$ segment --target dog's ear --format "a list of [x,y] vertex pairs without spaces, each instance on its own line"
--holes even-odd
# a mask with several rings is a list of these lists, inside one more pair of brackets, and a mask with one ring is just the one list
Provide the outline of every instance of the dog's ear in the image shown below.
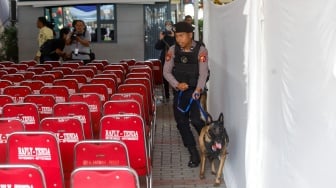
[[214,121],[213,120],[213,118],[212,117],[208,112],[207,115],[206,123],[209,124]]
[[220,122],[224,122],[224,118],[223,113],[220,113],[218,120]]

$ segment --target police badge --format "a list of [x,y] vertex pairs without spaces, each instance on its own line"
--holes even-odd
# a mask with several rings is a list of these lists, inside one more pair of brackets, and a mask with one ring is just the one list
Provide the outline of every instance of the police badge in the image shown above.
[[188,58],[186,56],[182,56],[181,59],[182,64],[183,63],[187,63],[188,62]]

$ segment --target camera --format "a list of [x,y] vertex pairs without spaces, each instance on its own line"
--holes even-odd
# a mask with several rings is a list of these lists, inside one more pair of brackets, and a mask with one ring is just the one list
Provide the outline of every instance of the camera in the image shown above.
[[172,31],[166,30],[162,31],[162,34],[165,35],[171,35],[172,33]]
[[82,36],[82,34],[78,33],[74,33],[71,35],[71,39],[74,40],[78,37],[76,36]]

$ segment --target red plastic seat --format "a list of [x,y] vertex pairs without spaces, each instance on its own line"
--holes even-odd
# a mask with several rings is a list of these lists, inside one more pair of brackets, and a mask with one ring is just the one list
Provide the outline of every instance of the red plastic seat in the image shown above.
[[32,103],[11,103],[3,106],[3,117],[10,118],[16,118],[20,120],[23,124],[26,130],[30,131],[34,131],[39,130],[39,125],[40,121],[37,104]]
[[17,69],[17,70],[21,72],[22,71],[23,71],[27,70],[29,66],[26,64],[13,64],[8,67],[13,67]]
[[74,154],[74,164],[75,168],[86,166],[128,166],[130,165],[129,161],[129,157],[127,147],[125,143],[119,140],[84,140],[79,142],[75,145]]
[[32,80],[39,80],[44,82],[46,86],[51,86],[54,80],[55,80],[55,76],[52,74],[45,74],[41,73],[43,74],[37,74],[32,77]]
[[118,85],[118,79],[117,75],[113,73],[108,73],[110,74],[99,74],[95,75],[94,79],[95,78],[108,78],[113,79],[113,80],[118,87],[119,83]]
[[75,75],[76,74],[72,74],[70,75],[66,75],[65,74],[64,79],[76,79],[79,85],[79,86],[87,83],[88,82],[88,78],[83,74],[79,74]]
[[109,97],[110,98],[112,94],[116,93],[117,85],[117,84],[113,79],[109,78],[98,78],[94,77],[90,82],[90,84],[103,84],[107,87],[108,91]]
[[38,166],[37,165],[27,164],[0,164],[0,183],[1,187],[13,187],[13,188],[22,186],[23,187],[45,188],[47,187],[45,178],[43,170]]
[[97,75],[98,70],[96,66],[92,65],[82,65],[77,68],[78,69],[89,69],[93,71],[95,75],[96,73]]
[[73,70],[72,68],[68,67],[64,67],[60,66],[62,67],[55,67],[51,70],[58,70],[63,72],[63,75],[67,75],[72,74]]
[[40,67],[45,68],[45,71],[49,71],[52,70],[53,66],[50,64],[38,64],[34,67]]
[[62,71],[60,70],[51,70],[49,71],[45,71],[41,74],[50,74],[54,75],[55,79],[62,79],[63,77],[64,76]]
[[105,70],[119,70],[123,72],[123,74],[126,74],[127,73],[123,65],[119,64],[109,64],[105,66],[104,69]]
[[60,67],[61,65],[61,61],[44,61],[43,65],[44,64],[50,64],[53,68],[56,67]]
[[0,95],[0,114],[2,114],[2,110],[4,105],[7,104],[14,103],[13,97],[12,97],[8,95]]
[[[19,120],[15,118],[0,118],[0,164],[2,163],[6,163],[7,150],[6,146],[7,142],[7,138],[9,134],[14,132],[17,131],[24,131],[24,127],[23,123]],[[1,177],[0,179],[2,179]]]
[[109,100],[108,88],[103,84],[85,84],[81,86],[79,90],[80,93],[96,93],[100,96],[102,103],[104,103],[108,100]]
[[36,67],[30,67],[26,70],[29,71],[31,71],[35,73],[36,74],[42,74],[45,70],[46,72],[46,68],[42,67],[38,67],[34,66]]
[[146,176],[147,187],[151,187],[152,183],[152,176],[150,160],[147,148],[147,142],[145,134],[145,126],[143,120],[140,116],[132,114],[127,115],[109,115],[103,116],[101,120],[100,131],[100,138],[104,140],[121,140],[125,143],[127,147],[129,152],[129,156],[131,167],[136,171],[139,176]]
[[74,65],[72,64],[77,64],[78,66],[83,65],[84,65],[84,64],[83,60],[68,60],[64,62],[63,62],[62,66],[67,66],[71,67]]
[[24,98],[24,102],[27,103],[33,103],[37,105],[39,116],[40,120],[44,119],[44,118],[53,116],[53,107],[56,103],[56,100],[54,96],[49,94],[34,94],[32,95],[28,95]]
[[55,117],[60,116],[65,116],[74,117],[78,118],[81,122],[82,123],[85,137],[85,139],[91,139],[93,138],[93,134],[91,120],[90,112],[88,104],[87,104],[83,102],[68,102],[64,103],[56,103],[53,108]]
[[104,74],[115,74],[117,77],[117,81],[118,85],[122,84],[125,78],[125,73],[123,71],[119,70],[105,70],[101,73]]
[[150,59],[149,62],[150,60],[153,64],[153,69],[154,83],[155,86],[160,85],[164,84],[163,83],[163,67],[161,61],[158,59]]
[[100,60],[96,59],[91,62],[93,63],[101,63],[105,66],[109,64],[108,60]]
[[37,65],[37,62],[34,60],[25,60],[18,62],[21,64],[25,64],[29,66],[30,67]]
[[20,86],[28,86],[31,90],[33,94],[38,94],[40,93],[40,89],[44,86],[45,86],[45,83],[43,81],[39,80],[25,80],[19,83]]
[[120,62],[125,62],[129,65],[127,66],[134,66],[136,62],[136,60],[134,59],[121,59]]
[[95,74],[93,70],[89,69],[74,69],[73,72],[73,74],[80,74],[80,75],[82,74],[89,78],[93,78]]
[[84,140],[84,132],[82,124],[78,118],[74,117],[70,117],[66,116],[67,117],[49,117],[42,120],[40,124],[40,131],[47,131],[55,133],[55,135],[58,141],[61,155],[63,170],[64,178],[67,185],[69,182],[71,173],[74,168],[74,161],[73,163],[74,155],[74,150],[75,146],[79,141]]
[[106,187],[106,185],[113,185],[113,188],[140,188],[139,179],[135,171],[128,167],[81,167],[74,170],[71,176],[71,188],[89,188]]
[[65,86],[45,86],[40,89],[40,94],[50,94],[54,96],[56,101],[56,103],[65,102],[67,102],[69,99],[69,92],[67,87]]
[[98,94],[94,93],[76,93],[69,96],[69,102],[85,102],[88,106],[90,111],[92,124],[93,137],[95,138],[99,138],[99,128],[100,120],[102,116],[102,102]]
[[102,72],[104,69],[104,65],[105,67],[104,63],[98,62],[94,62],[94,61],[90,63],[87,63],[87,65],[92,65],[96,67],[98,71],[98,72]]
[[[8,72],[4,70],[3,71],[0,67],[0,78],[4,75],[8,74]],[[1,64],[1,66],[2,66],[2,65]]]
[[4,88],[3,93],[4,95],[8,95],[12,97],[15,103],[22,103],[25,96],[32,94],[32,90],[27,86],[6,86],[8,87]]
[[24,80],[25,80],[25,78],[23,74],[16,73],[14,74],[7,74],[2,76],[1,78],[2,80],[6,80],[11,81],[14,85],[18,85],[18,83]]
[[57,140],[53,133],[47,132],[41,132],[35,131],[33,132],[27,131],[23,132],[15,132],[9,135],[8,140],[8,162],[11,164],[34,164],[40,166],[44,173],[47,187],[60,188],[64,188],[63,173],[61,161],[60,152]]
[[0,94],[3,94],[3,91],[5,87],[9,86],[14,85],[11,81],[7,80],[1,80],[0,78]]
[[13,67],[6,66],[0,69],[3,70],[7,72],[9,74],[14,74],[18,72],[18,69]]
[[24,71],[19,73],[23,75],[25,80],[31,80],[32,78],[35,74],[35,72],[31,71]]
[[75,79],[58,79],[53,82],[54,87],[55,86],[66,86],[68,89],[70,95],[78,92],[79,90],[78,81]]
[[1,60],[0,65],[4,65],[5,67],[9,67],[11,65],[15,63],[11,61],[2,61]]

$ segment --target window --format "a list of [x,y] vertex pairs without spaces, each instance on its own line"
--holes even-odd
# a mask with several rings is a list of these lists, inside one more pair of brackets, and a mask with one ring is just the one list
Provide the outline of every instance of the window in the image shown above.
[[85,21],[87,28],[87,32],[90,32],[91,36],[91,42],[116,42],[116,15],[115,4],[100,4],[98,5],[80,5],[57,7],[49,7],[45,9],[45,14],[49,21],[51,21],[54,25],[54,29],[58,34],[58,31],[64,27],[72,27],[72,22],[79,19]]

